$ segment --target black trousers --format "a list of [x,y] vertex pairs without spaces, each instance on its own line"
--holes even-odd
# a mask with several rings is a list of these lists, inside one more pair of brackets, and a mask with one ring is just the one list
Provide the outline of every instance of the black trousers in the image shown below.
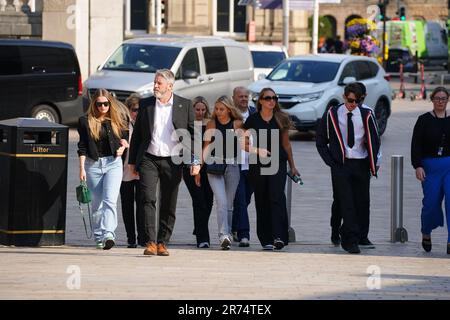
[[203,166],[200,172],[201,176],[201,185],[199,188],[195,183],[194,176],[190,176],[190,167],[183,168],[183,180],[184,180],[192,199],[194,224],[194,233],[196,236],[197,245],[203,242],[207,242],[210,243],[210,239],[208,225],[213,205],[213,193],[209,184],[206,171],[206,166]]
[[148,240],[145,234],[144,221],[144,214],[140,199],[140,185],[139,180],[132,180],[130,181],[122,181],[120,190],[121,198],[122,215],[127,235],[127,240],[128,244],[136,244],[136,228],[137,230],[137,243],[144,246]]
[[[170,157],[159,157],[146,153],[143,158],[139,168],[141,192],[141,197],[144,211],[145,231],[149,241],[168,243],[172,234],[176,218],[175,214],[179,184],[180,184],[182,172],[182,167],[173,163]],[[159,217],[156,211],[156,202],[159,197]],[[157,194],[157,187],[158,181],[160,184],[160,194]]]
[[338,206],[343,219],[343,223],[340,230],[343,245],[358,243],[360,239],[367,238],[369,229],[370,195],[370,172],[368,159],[346,159],[344,165],[333,166],[331,171],[334,184],[333,192],[335,193]]
[[331,173],[332,184],[333,196],[333,200],[331,210],[331,214],[330,225],[332,229],[332,231],[339,232],[342,222],[342,215],[340,210],[338,197],[337,193],[338,192],[334,190],[337,188],[334,176]]
[[276,238],[280,238],[287,246],[288,242],[288,219],[286,203],[286,197],[284,192],[285,188],[287,173],[286,162],[280,161],[280,167],[278,172],[274,175],[261,175],[259,169],[256,165],[251,165],[249,172],[249,180],[254,190],[256,212],[257,216],[257,236],[262,246],[272,244]]

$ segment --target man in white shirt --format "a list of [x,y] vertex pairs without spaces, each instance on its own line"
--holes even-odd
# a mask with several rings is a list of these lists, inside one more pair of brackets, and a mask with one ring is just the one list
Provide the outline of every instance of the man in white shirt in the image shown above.
[[[177,146],[180,141],[183,145],[191,143],[188,147],[188,151],[192,152],[193,141],[202,137],[194,137],[194,111],[191,105],[191,101],[173,94],[174,74],[169,70],[163,69],[156,72],[154,82],[154,96],[140,100],[139,113],[135,124],[130,146],[129,162],[131,172],[139,173],[143,208],[145,217],[145,230],[149,240],[143,255],[153,255],[168,256],[167,246],[174,228],[178,189],[182,174],[182,164],[178,164],[174,157],[180,157]],[[191,175],[199,174],[200,166],[196,159],[200,159],[198,155],[190,162],[191,168]],[[182,129],[191,135],[191,141],[185,141],[179,133]],[[160,201],[159,215],[156,212],[156,204],[158,197]],[[156,194],[158,181],[160,185],[160,195]],[[159,223],[155,222],[158,215]],[[157,233],[157,224],[159,228]]]
[[316,146],[324,162],[331,167],[331,171],[335,204],[342,215],[343,223],[340,229],[341,241],[341,247],[350,253],[360,253],[359,245],[365,246],[373,244],[368,239],[370,207],[370,174],[376,177],[379,166],[381,142],[378,133],[375,117],[371,109],[360,104],[362,93],[360,85],[353,83],[346,86],[344,92],[345,103],[331,108],[325,112],[319,125],[316,136]]
[[[233,206],[232,229],[234,240],[239,242],[239,247],[249,247],[250,231],[250,227],[248,213],[248,206],[250,203],[253,190],[248,180],[248,172],[249,168],[248,153],[242,150],[239,160],[240,160],[240,180],[236,192]],[[233,101],[235,105],[240,111],[243,117],[243,122],[245,122],[249,115],[256,112],[256,108],[248,106],[249,93],[248,89],[244,87],[236,87],[233,91]]]

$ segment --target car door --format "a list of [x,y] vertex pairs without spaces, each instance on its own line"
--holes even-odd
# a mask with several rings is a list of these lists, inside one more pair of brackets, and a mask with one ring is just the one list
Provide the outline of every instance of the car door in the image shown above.
[[[191,48],[186,52],[180,65],[175,73],[175,82],[174,91],[181,96],[192,100],[194,98],[198,96],[202,96],[204,92],[205,77],[202,77],[199,56],[197,48]],[[184,77],[184,72],[189,71],[197,73],[197,77],[188,79]]]
[[202,49],[205,65],[205,81],[203,89],[205,97],[210,105],[213,106],[215,101],[222,95],[226,95],[230,96],[229,87],[230,78],[226,53],[224,46],[209,46]]
[[20,57],[19,47],[15,45],[0,45],[0,120],[8,119],[20,116],[26,116],[25,112],[26,100],[26,93],[27,81],[22,72],[22,63]]

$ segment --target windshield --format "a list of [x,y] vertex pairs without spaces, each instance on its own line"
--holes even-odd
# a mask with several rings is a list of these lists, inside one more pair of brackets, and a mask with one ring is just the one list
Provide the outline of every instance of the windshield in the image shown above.
[[319,83],[332,81],[335,77],[340,65],[339,63],[316,61],[310,61],[293,60],[283,62],[279,65],[268,75],[267,79],[274,81],[285,81],[306,82]]
[[252,56],[255,69],[256,68],[272,68],[276,66],[279,62],[285,59],[285,56],[283,52],[273,52],[253,51],[251,52]]
[[112,70],[143,72],[154,73],[159,69],[165,68],[170,69],[182,48],[150,45],[128,44],[123,44],[113,54],[104,65],[103,69]]

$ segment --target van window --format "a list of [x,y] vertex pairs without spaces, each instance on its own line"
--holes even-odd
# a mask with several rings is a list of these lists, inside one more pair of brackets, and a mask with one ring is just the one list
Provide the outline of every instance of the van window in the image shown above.
[[255,69],[256,68],[274,68],[278,63],[286,58],[284,53],[283,52],[261,51],[253,51],[251,52],[252,56]]
[[250,57],[247,50],[241,47],[231,47],[231,46],[226,48],[229,59],[229,69],[230,71],[239,70],[248,70],[251,68],[251,64]]
[[190,49],[186,54],[182,61],[181,65],[176,74],[176,79],[181,79],[182,77],[182,73],[187,70],[194,71],[200,74],[200,68],[198,55],[197,50],[195,47],[194,49]]
[[167,68],[165,69],[170,69],[181,50],[180,48],[154,45],[123,44],[113,54],[104,65],[103,69],[110,70],[128,71],[153,73],[160,69]]
[[225,47],[204,47],[203,52],[205,59],[206,69],[206,73],[209,74],[224,72],[228,72],[228,65],[225,51]]
[[22,66],[20,58],[19,50],[18,46],[0,46],[0,76],[5,75],[18,75],[22,73]]
[[22,60],[24,74],[31,73],[73,73],[78,72],[72,51],[62,48],[31,46],[21,46],[19,50]]

